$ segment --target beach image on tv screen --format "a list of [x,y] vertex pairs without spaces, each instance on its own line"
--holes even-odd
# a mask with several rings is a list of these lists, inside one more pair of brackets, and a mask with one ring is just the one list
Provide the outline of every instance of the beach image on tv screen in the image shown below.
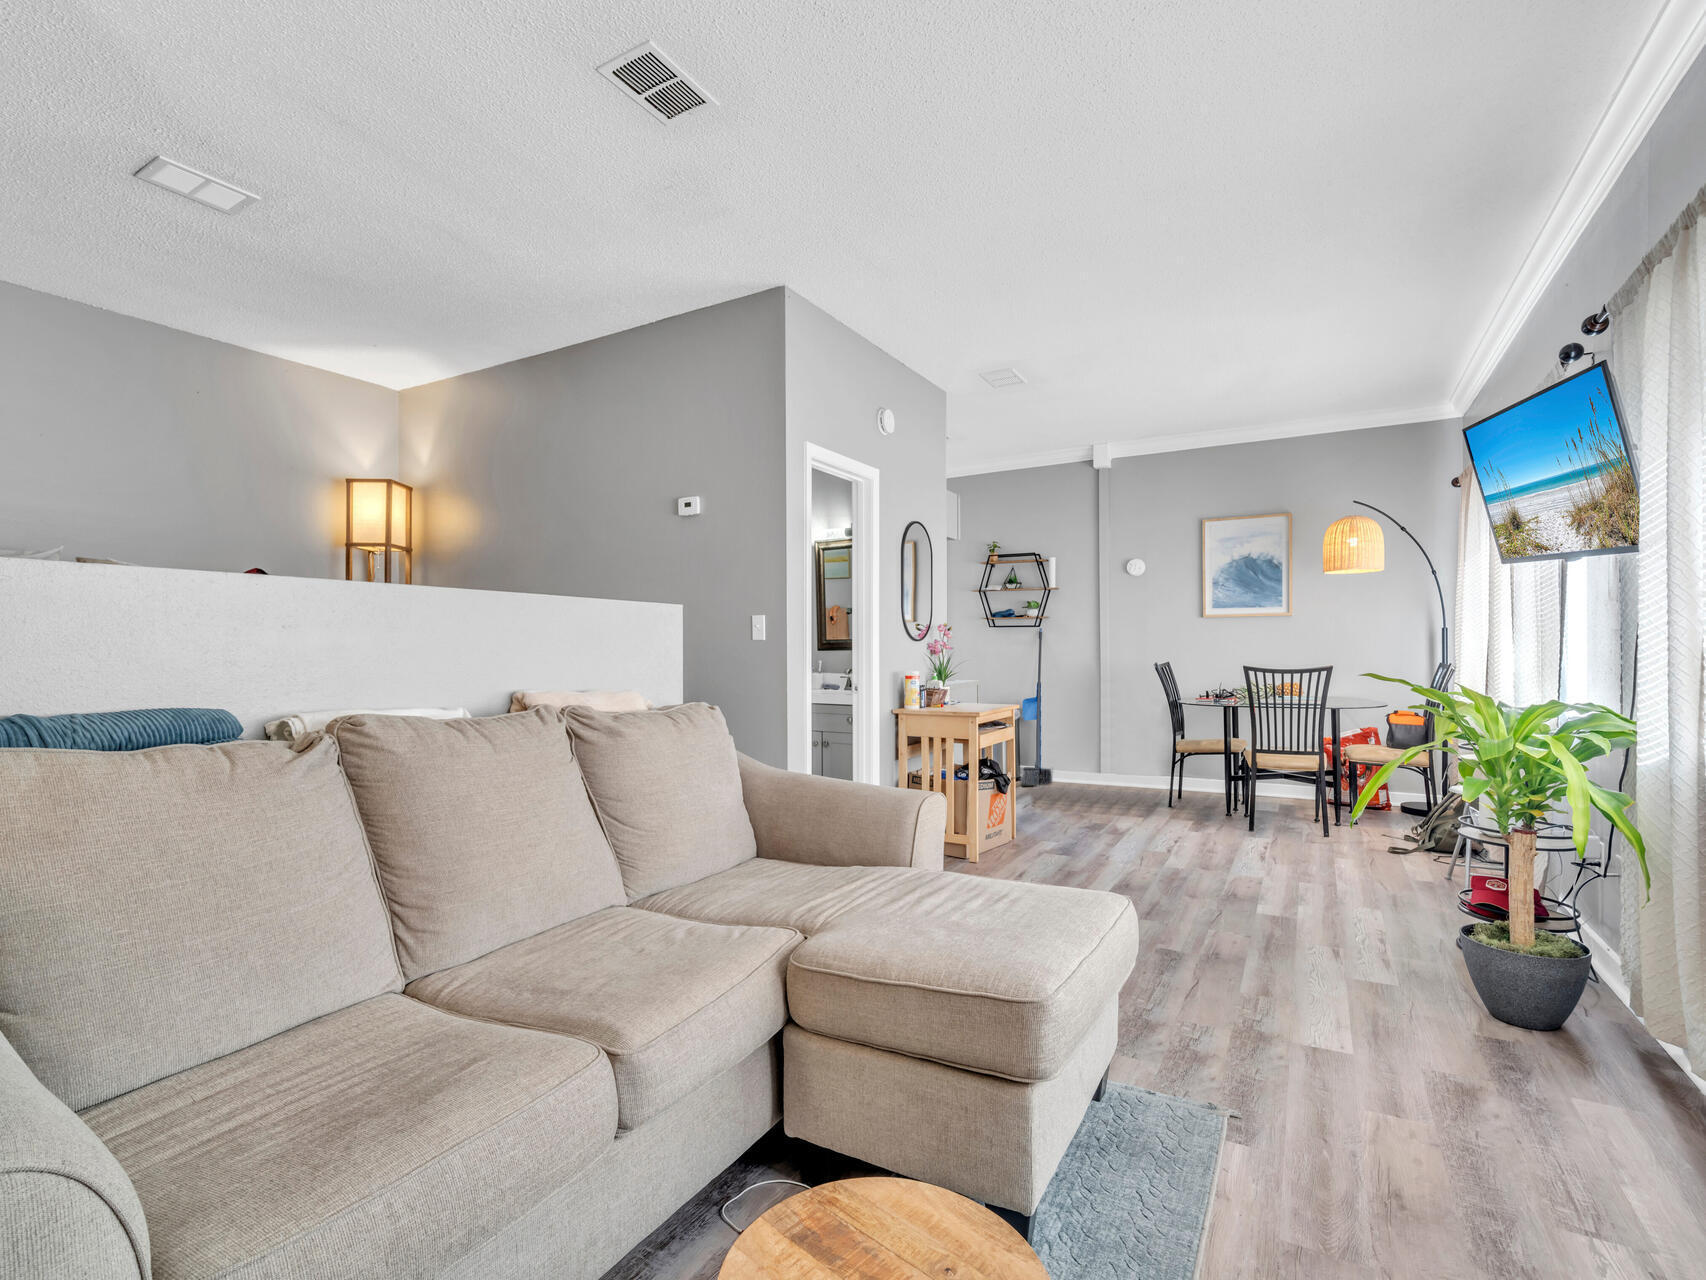
[[1638,499],[1634,471],[1614,407],[1605,366],[1599,365],[1468,429],[1466,437],[1502,557],[1512,559],[1634,548],[1638,541]]

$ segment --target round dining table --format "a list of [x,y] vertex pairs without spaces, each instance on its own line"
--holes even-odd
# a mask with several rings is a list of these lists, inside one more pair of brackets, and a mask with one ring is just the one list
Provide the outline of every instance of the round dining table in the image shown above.
[[[1332,800],[1335,825],[1342,825],[1342,770],[1336,766],[1342,758],[1342,713],[1346,711],[1380,710],[1393,704],[1368,695],[1350,694],[1329,694],[1325,700],[1325,708],[1330,720],[1335,766],[1332,771]],[[1231,747],[1232,740],[1239,736],[1240,712],[1248,705],[1245,699],[1180,698],[1181,705],[1188,707],[1217,707],[1223,712],[1223,739],[1226,785],[1225,791],[1226,813],[1231,814],[1234,789],[1233,779],[1242,776],[1243,760],[1235,761]]]

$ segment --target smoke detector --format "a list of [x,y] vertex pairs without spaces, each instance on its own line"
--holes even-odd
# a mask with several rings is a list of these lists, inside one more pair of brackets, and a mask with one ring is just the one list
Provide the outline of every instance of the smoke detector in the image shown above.
[[598,71],[624,92],[625,96],[640,106],[661,123],[668,123],[698,108],[716,105],[715,101],[691,79],[654,43],[647,41],[599,67]]
[[1024,385],[1027,380],[1015,367],[1004,367],[981,372],[980,377],[993,389],[1008,389]]

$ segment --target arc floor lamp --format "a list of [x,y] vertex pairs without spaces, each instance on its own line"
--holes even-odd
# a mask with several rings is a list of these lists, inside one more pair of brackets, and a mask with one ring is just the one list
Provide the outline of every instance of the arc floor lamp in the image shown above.
[[[1354,514],[1335,521],[1327,530],[1323,542],[1323,570],[1329,574],[1371,573],[1385,570],[1384,535],[1380,523],[1368,517]],[[1425,547],[1406,527],[1388,512],[1360,500],[1353,500],[1353,504],[1365,507],[1388,519],[1415,544],[1423,556],[1435,585],[1441,614],[1440,655],[1442,662],[1451,662],[1450,634],[1442,588],[1436,569]]]

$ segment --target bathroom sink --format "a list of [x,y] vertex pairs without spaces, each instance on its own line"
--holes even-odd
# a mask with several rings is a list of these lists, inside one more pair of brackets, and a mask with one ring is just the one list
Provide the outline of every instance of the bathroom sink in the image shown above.
[[856,695],[845,687],[848,680],[847,676],[837,673],[810,673],[808,686],[811,701],[819,704],[842,705],[853,705]]

